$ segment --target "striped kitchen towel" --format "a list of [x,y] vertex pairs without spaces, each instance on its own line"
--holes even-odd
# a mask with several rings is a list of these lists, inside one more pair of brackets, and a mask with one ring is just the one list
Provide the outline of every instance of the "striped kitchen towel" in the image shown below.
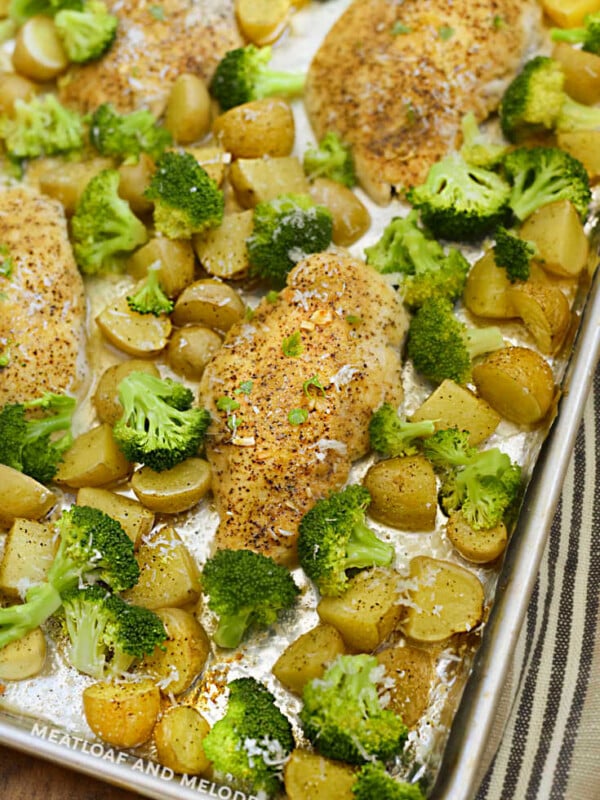
[[498,711],[498,739],[502,731],[502,719],[508,717],[500,742],[490,742],[490,755],[496,752],[477,793],[477,800],[600,800],[600,504],[600,370],[596,370],[593,390],[588,399],[546,550],[515,654],[513,669]]

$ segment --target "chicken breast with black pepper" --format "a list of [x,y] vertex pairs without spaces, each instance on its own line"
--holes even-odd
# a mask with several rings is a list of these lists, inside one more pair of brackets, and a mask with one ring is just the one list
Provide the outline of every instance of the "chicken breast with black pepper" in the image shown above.
[[239,323],[229,332],[223,346],[203,374],[199,400],[213,415],[206,451],[213,470],[213,492],[221,520],[216,535],[217,548],[252,549],[287,564],[295,563],[298,521],[316,500],[346,483],[352,462],[369,450],[368,425],[372,412],[384,402],[399,404],[402,400],[400,347],[407,325],[406,313],[394,290],[370,267],[345,255],[324,252],[301,261],[289,274],[288,283],[274,304],[263,299],[252,320]]
[[386,203],[403,187],[421,183],[431,165],[459,143],[461,116],[471,110],[481,122],[497,107],[503,90],[539,37],[541,12],[535,0],[406,0],[397,3],[386,0],[356,0],[330,29],[309,68],[305,92],[306,108],[317,138],[332,130],[353,146],[359,182],[377,203]]
[[67,226],[63,208],[58,202],[24,187],[0,189],[0,263],[4,264],[0,278],[0,349],[7,363],[0,371],[0,405],[36,398],[46,391],[73,393],[82,377],[84,352],[85,303],[82,279],[75,263],[67,233]]

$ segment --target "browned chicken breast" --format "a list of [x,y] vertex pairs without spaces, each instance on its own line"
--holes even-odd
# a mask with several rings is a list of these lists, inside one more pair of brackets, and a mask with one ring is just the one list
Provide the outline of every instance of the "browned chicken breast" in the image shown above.
[[3,254],[0,260],[10,259],[11,268],[7,276],[0,276],[0,291],[3,297],[0,307],[0,350],[7,354],[7,364],[0,372],[0,405],[39,397],[45,390],[59,393],[75,391],[81,374],[78,367],[83,365],[82,349],[84,344],[85,306],[82,280],[75,263],[69,241],[63,208],[58,202],[21,187],[0,190],[0,242]]
[[399,403],[402,397],[399,349],[406,327],[406,315],[396,294],[372,268],[343,254],[327,253],[312,256],[295,266],[276,304],[263,300],[252,320],[240,324],[230,331],[223,346],[206,370],[200,388],[200,401],[213,413],[206,454],[213,468],[213,492],[221,520],[216,536],[216,548],[253,549],[288,565],[295,562],[298,521],[317,499],[346,482],[352,462],[367,452],[369,446],[368,425],[372,412],[384,402]]
[[232,0],[164,0],[157,5],[143,0],[117,0],[109,4],[119,20],[117,37],[110,51],[100,61],[73,67],[61,82],[60,97],[62,101],[85,112],[92,110],[104,102],[110,102],[123,113],[142,107],[148,108],[158,115],[163,112],[172,83],[179,74],[185,72],[198,74],[208,80],[216,64],[229,49],[240,46],[241,42],[235,20]]
[[539,6],[531,0],[405,0],[397,3],[386,0],[356,0],[331,28],[310,66],[305,93],[306,108],[318,139],[332,129],[353,146],[359,182],[375,201],[386,204],[401,187],[421,183],[431,165],[457,144],[461,117],[471,110],[481,122],[496,107],[507,80],[515,73],[538,29]]

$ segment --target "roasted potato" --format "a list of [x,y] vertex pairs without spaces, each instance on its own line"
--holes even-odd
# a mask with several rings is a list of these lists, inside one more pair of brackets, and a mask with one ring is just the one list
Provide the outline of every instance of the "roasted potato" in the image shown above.
[[440,642],[457,633],[470,631],[482,621],[484,608],[484,593],[482,585],[476,575],[464,568],[453,563],[424,556],[417,556],[410,561],[410,579],[409,600],[399,627],[406,636],[418,642]]
[[211,485],[211,471],[209,463],[203,459],[197,458],[189,458],[167,470],[157,472],[146,466],[136,471],[131,478],[131,486],[139,501],[145,506],[155,512],[166,513],[179,513],[195,506],[209,490]]
[[296,7],[301,4],[302,0],[268,0],[236,0],[235,5],[236,18],[244,38],[258,46],[263,46],[271,43],[277,39],[286,27],[292,6]]
[[123,415],[123,408],[118,398],[118,388],[121,381],[129,374],[136,371],[146,372],[156,377],[160,377],[160,373],[157,367],[153,362],[141,359],[130,359],[108,367],[101,375],[92,399],[99,421],[113,426]]
[[135,747],[149,740],[160,711],[160,690],[151,680],[143,680],[139,682],[97,682],[86,688],[83,693],[83,706],[86,719],[92,731],[104,741],[116,747],[125,748]]
[[105,489],[85,486],[79,489],[76,500],[77,504],[88,506],[101,510],[120,523],[124,530],[137,548],[142,538],[151,532],[154,522],[154,514],[140,503],[130,498]]
[[159,265],[157,276],[161,288],[169,298],[176,298],[194,279],[195,263],[193,248],[188,240],[175,240],[164,237],[155,237],[150,240],[128,258],[128,270],[133,277],[140,280],[145,278],[151,266]]
[[356,772],[354,768],[341,762],[331,760],[312,752],[295,748],[287,761],[284,772],[284,781],[287,800],[352,800],[353,796],[352,787],[356,780]]
[[254,222],[252,209],[241,212],[226,214],[223,219],[222,224],[202,234],[195,235],[192,240],[196,254],[202,266],[209,274],[222,279],[239,279],[246,276],[250,267],[246,242],[247,238],[251,235]]
[[83,191],[91,179],[101,171],[114,166],[112,159],[108,158],[97,157],[89,160],[68,162],[64,159],[48,159],[40,165],[37,179],[40,190],[45,194],[61,202],[67,215],[72,215]]
[[218,116],[213,125],[213,134],[224,150],[231,153],[234,159],[241,158],[250,159],[266,157],[282,157],[289,156],[294,146],[295,131],[294,118],[289,104],[279,97],[269,97],[237,105]]
[[464,302],[469,311],[477,316],[498,319],[507,319],[518,316],[508,293],[511,283],[505,269],[497,266],[494,257],[493,251],[489,250],[479,259],[473,265],[468,274],[463,295]]
[[12,681],[28,679],[35,676],[43,669],[46,658],[46,640],[41,628],[35,628],[20,639],[12,642],[0,649],[0,680]]
[[128,202],[133,212],[141,216],[149,215],[153,207],[153,202],[145,196],[145,191],[149,185],[155,170],[155,164],[151,157],[141,152],[136,163],[124,163],[117,166],[120,177],[118,191],[120,196]]
[[583,104],[592,105],[600,102],[600,56],[574,47],[566,42],[556,42],[554,46],[552,56],[560,63],[565,77],[564,90],[571,98]]
[[0,590],[9,597],[18,599],[24,587],[44,581],[54,558],[58,544],[55,532],[50,524],[44,524],[31,520],[19,518],[15,520],[6,537],[2,559],[0,563]]
[[211,728],[206,720],[194,707],[181,705],[170,708],[159,719],[154,729],[153,736],[159,763],[177,773],[183,773],[191,775],[202,774],[209,769],[210,763],[204,752],[203,740]]
[[67,69],[69,61],[53,21],[50,17],[41,14],[29,17],[19,29],[15,41],[12,56],[12,62],[16,72],[34,81],[44,82],[52,80],[62,74]]
[[434,529],[437,510],[437,491],[436,478],[431,464],[423,455],[415,455],[382,460],[371,466],[365,475],[364,484],[371,494],[371,502],[368,513],[377,521],[396,528],[412,531],[428,531]]
[[167,358],[169,365],[173,371],[182,376],[191,380],[200,380],[206,366],[222,345],[222,338],[214,331],[204,325],[189,325],[175,331],[171,337],[167,349]]
[[464,558],[474,563],[484,564],[495,560],[504,552],[508,540],[507,529],[503,522],[490,529],[474,530],[466,521],[460,511],[451,513],[446,526],[446,534],[453,545]]
[[168,636],[162,647],[157,647],[152,655],[146,656],[141,665],[141,672],[149,675],[157,682],[164,693],[177,695],[186,690],[202,671],[210,652],[210,643],[207,635],[197,619],[189,612],[180,608],[160,608],[155,611],[163,622]]
[[236,322],[243,318],[245,311],[245,306],[238,293],[232,288],[221,281],[211,278],[196,281],[185,288],[177,300],[172,315],[173,323],[178,326],[182,326],[190,324],[201,324],[225,332]]
[[515,283],[509,290],[510,299],[540,351],[549,355],[555,354],[561,347],[569,329],[571,320],[570,305],[565,295],[559,287],[530,281]]
[[341,635],[332,625],[320,624],[303,634],[286,648],[274,664],[272,671],[276,678],[290,691],[301,696],[305,684],[315,678],[320,678],[326,669],[337,656],[348,652]]
[[16,519],[22,517],[27,519],[38,520],[45,516],[55,504],[57,500],[56,495],[48,488],[34,479],[11,467],[0,464],[0,525],[9,527]]
[[317,178],[310,185],[310,194],[315,202],[328,208],[333,216],[333,229],[332,238],[334,243],[340,246],[348,247],[362,237],[370,227],[371,221],[369,213],[366,207],[351,189],[336,181],[325,178]]
[[566,199],[542,206],[532,213],[521,226],[520,237],[535,244],[537,249],[536,258],[547,271],[557,275],[571,277],[579,275],[586,266],[589,253],[589,243],[579,216],[573,205]]
[[77,436],[72,445],[65,453],[62,461],[59,465],[55,478],[56,482],[72,488],[104,486],[121,481],[128,477],[131,471],[131,466],[117,445],[113,436],[112,427],[105,422]]
[[281,157],[249,159],[237,159],[230,168],[229,177],[237,198],[243,208],[252,208],[261,202],[272,199],[281,194],[292,193],[305,194],[309,192],[309,185],[301,163],[294,155]]
[[386,668],[386,678],[390,678],[394,682],[389,691],[389,701],[386,707],[401,717],[404,723],[410,728],[416,725],[428,707],[429,695],[435,676],[435,664],[431,653],[427,651],[408,644],[404,644],[385,649],[377,654],[377,660]]
[[581,161],[586,169],[590,178],[591,182],[596,183],[600,177],[600,130],[592,130],[588,131],[570,131],[560,132],[557,136],[557,145]]
[[15,100],[29,101],[37,94],[38,88],[35,83],[23,76],[13,72],[6,72],[2,71],[0,74],[0,115],[12,116]]
[[211,120],[211,98],[205,81],[198,75],[191,73],[180,73],[174,82],[168,97],[164,124],[172,135],[175,142],[185,144],[200,140],[209,132]]
[[134,357],[147,357],[157,355],[166,347],[172,328],[171,320],[165,313],[158,316],[151,314],[142,314],[132,310],[128,305],[127,295],[122,295],[107,306],[96,318],[96,322],[103,335],[110,343],[123,352]]

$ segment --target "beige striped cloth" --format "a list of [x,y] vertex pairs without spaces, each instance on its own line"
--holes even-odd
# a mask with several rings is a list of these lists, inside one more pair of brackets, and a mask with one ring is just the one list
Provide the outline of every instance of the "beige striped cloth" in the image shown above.
[[515,654],[512,672],[497,717],[508,716],[500,744],[490,743],[490,751],[496,753],[481,783],[475,800],[600,800],[600,495],[600,372],[597,368],[593,388],[589,396],[542,563]]

